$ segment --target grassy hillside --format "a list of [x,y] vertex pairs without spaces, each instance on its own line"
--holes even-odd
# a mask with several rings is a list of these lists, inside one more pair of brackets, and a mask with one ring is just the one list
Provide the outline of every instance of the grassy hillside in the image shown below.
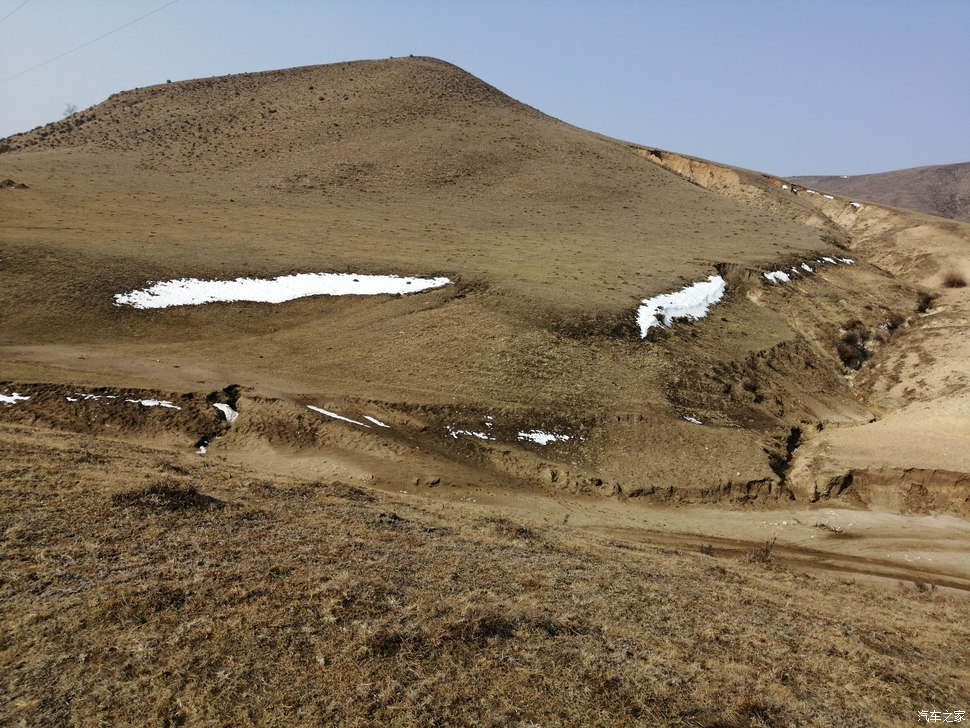
[[[401,58],[204,79],[123,92],[68,119],[0,141],[0,250],[0,531],[3,700],[0,722],[20,725],[164,724],[527,725],[897,725],[924,710],[963,709],[970,692],[966,644],[970,495],[969,294],[968,225],[803,188],[782,179],[598,135],[551,119],[442,60]],[[414,295],[303,298],[279,304],[221,303],[146,310],[117,305],[114,296],[170,278],[272,277],[298,272],[448,276],[452,284]],[[726,292],[699,321],[678,320],[640,336],[640,301],[716,275]]]

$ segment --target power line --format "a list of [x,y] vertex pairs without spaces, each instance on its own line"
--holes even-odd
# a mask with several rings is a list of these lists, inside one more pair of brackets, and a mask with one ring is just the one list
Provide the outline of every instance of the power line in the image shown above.
[[10,17],[30,1],[31,0],[24,0],[20,4],[0,19],[0,23],[2,23]]
[[[0,80],[0,84],[12,80],[51,63],[80,50],[154,14],[178,2],[180,0],[172,0],[159,7],[120,26],[74,48],[13,75]],[[18,9],[16,7],[7,17]],[[21,6],[30,0],[25,0]]]

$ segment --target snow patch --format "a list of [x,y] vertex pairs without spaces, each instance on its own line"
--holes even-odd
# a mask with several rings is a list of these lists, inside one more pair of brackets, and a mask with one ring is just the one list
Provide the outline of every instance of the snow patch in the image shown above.
[[[802,276],[808,274],[814,274],[815,270],[806,262],[802,261],[797,267],[793,266],[787,271],[780,270],[763,273],[763,277],[772,284],[782,284],[791,282],[793,276]],[[850,265],[855,263],[854,259],[841,257],[835,257],[824,256],[819,258],[815,261],[818,265],[829,264],[834,265],[843,264]]]
[[862,204],[858,202],[850,202],[850,205],[855,208],[858,209],[862,207]]
[[488,433],[469,430],[456,429],[450,426],[446,426],[446,430],[451,437],[457,439],[461,436],[465,436],[472,437],[483,440],[495,440]]
[[71,402],[86,401],[95,401],[103,399],[117,399],[117,396],[113,395],[103,395],[79,393],[75,393],[75,397],[65,397],[66,400]]
[[650,328],[656,325],[670,326],[675,319],[684,318],[695,320],[705,316],[710,306],[720,301],[725,292],[726,283],[720,275],[712,275],[705,281],[700,281],[674,292],[660,295],[649,299],[644,299],[638,310],[637,320],[641,331],[641,337],[645,337]]
[[0,402],[10,405],[15,404],[20,401],[25,401],[30,399],[30,396],[23,395],[14,391],[11,395],[6,395],[0,394]]
[[567,442],[572,438],[568,435],[544,432],[539,430],[532,430],[528,431],[519,431],[516,438],[521,441],[530,441],[540,445],[546,445],[555,442]]
[[223,413],[228,424],[231,426],[238,417],[239,413],[227,404],[221,403],[214,403],[213,406]]
[[683,415],[684,420],[693,424],[702,425],[703,423],[701,420],[694,416],[687,414]]
[[390,428],[390,425],[386,424],[375,418],[367,415],[363,417],[370,422],[380,427],[385,428]]
[[125,403],[132,403],[139,404],[146,407],[158,407],[169,408],[179,410],[182,408],[172,403],[173,402],[154,399],[146,399],[142,400],[134,399],[125,399]]
[[402,277],[391,275],[366,275],[331,273],[303,273],[268,279],[238,278],[234,280],[204,280],[189,278],[157,282],[147,288],[113,296],[115,305],[125,305],[140,309],[153,309],[184,305],[197,305],[207,303],[245,301],[271,303],[278,303],[308,296],[325,295],[333,296],[357,295],[406,294],[452,284],[447,277],[426,278]]
[[361,426],[366,428],[370,428],[370,425],[343,416],[325,409],[317,407],[311,405],[307,405],[307,408],[311,410],[332,418],[350,423]]
[[824,194],[823,197],[830,200],[834,200],[835,199],[834,196],[826,194]]
[[781,284],[790,282],[791,278],[786,272],[778,270],[780,271],[775,271],[763,273],[765,279],[774,284]]

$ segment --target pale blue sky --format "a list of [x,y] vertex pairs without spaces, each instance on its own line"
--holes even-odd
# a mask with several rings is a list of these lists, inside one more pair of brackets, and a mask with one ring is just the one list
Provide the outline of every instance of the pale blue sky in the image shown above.
[[455,63],[518,99],[573,124],[619,138],[777,174],[860,174],[922,165],[970,161],[970,0],[699,0],[578,2],[534,0],[285,2],[183,0],[57,61],[9,78],[165,5],[163,0],[0,0],[0,137],[59,119],[67,102],[85,108],[118,91],[173,80],[407,54],[435,56]]

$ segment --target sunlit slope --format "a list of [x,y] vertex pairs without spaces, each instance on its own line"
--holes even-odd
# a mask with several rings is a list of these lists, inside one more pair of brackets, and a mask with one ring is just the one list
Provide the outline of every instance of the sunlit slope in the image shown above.
[[[417,432],[407,446],[503,477],[650,495],[691,491],[711,500],[783,495],[796,432],[831,420],[851,424],[872,418],[872,408],[852,391],[836,349],[842,327],[857,319],[875,328],[915,310],[917,292],[866,264],[822,267],[779,287],[762,274],[852,252],[848,228],[768,176],[710,165],[703,180],[659,162],[649,149],[574,128],[529,108],[455,67],[434,59],[410,58],[332,65],[169,84],[126,92],[69,119],[4,141],[0,174],[28,186],[0,190],[4,214],[0,242],[0,362],[5,380],[202,392],[240,383],[263,419],[235,444],[243,451],[268,432],[284,432],[273,397],[348,413],[397,413]],[[447,277],[453,284],[408,296],[304,298],[279,304],[222,303],[145,311],[116,305],[115,296],[163,279],[268,277],[308,271]],[[642,341],[636,312],[641,300],[708,278],[717,271],[726,281],[725,297],[697,324],[675,324]],[[546,447],[517,441],[517,432],[533,428],[570,434],[571,440]],[[490,414],[503,434],[490,441],[445,437],[448,427],[479,432]],[[366,432],[341,438],[335,448],[381,458]],[[307,445],[289,434],[281,439],[297,450]]]
[[3,174],[30,185],[30,190],[5,193],[5,242],[48,246],[90,256],[119,256],[141,266],[120,272],[113,263],[98,261],[99,281],[115,290],[149,278],[173,275],[227,276],[335,269],[461,276],[466,282],[513,294],[507,301],[527,301],[527,310],[567,321],[592,315],[624,317],[639,298],[707,273],[714,262],[757,262],[823,245],[817,234],[780,215],[760,212],[708,192],[640,159],[629,145],[568,126],[515,101],[456,67],[433,59],[407,58],[342,64],[174,83],[122,93],[67,120],[6,140],[11,150],[0,156]]

